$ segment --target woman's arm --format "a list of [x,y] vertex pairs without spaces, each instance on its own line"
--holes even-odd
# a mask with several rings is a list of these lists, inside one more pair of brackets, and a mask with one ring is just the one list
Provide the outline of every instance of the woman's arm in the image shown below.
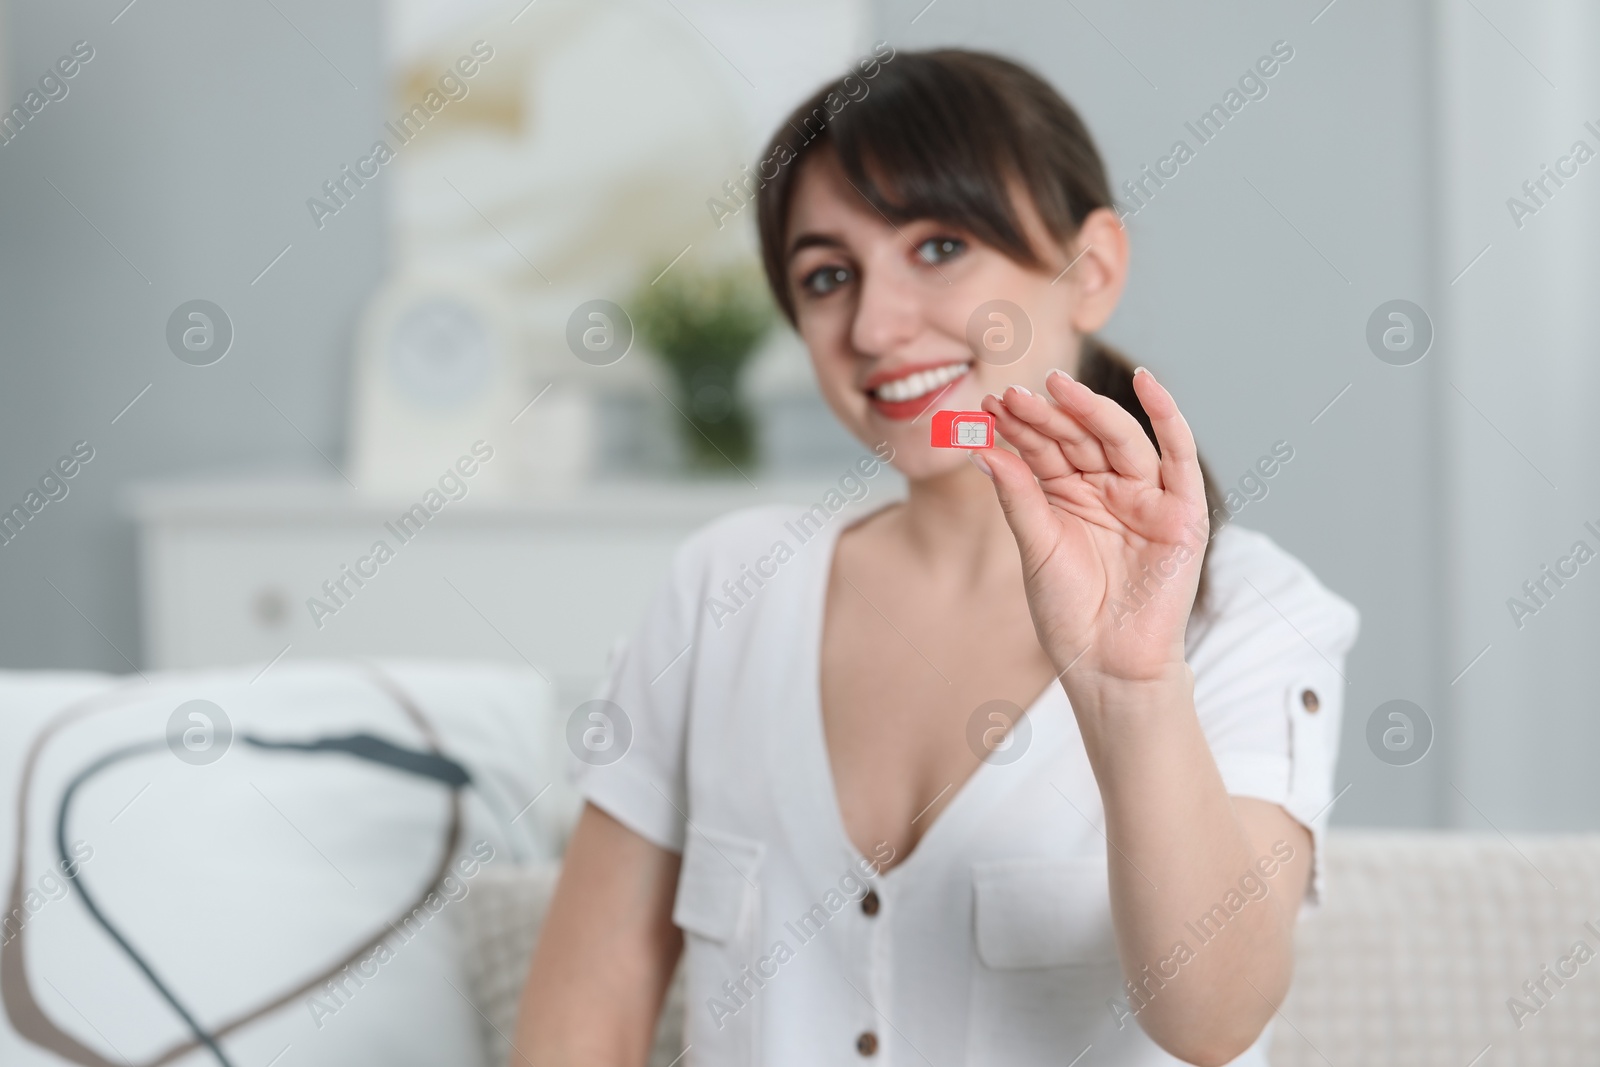
[[544,923],[521,1000],[510,1067],[642,1067],[648,1059],[660,1009],[682,947],[682,934],[670,921],[681,857],[644,839],[595,806],[586,804],[565,855],[561,876]]
[[1293,927],[1310,872],[1311,835],[1275,803],[1228,796],[1200,727],[1186,679],[1169,687],[1129,688],[1097,681],[1068,688],[1103,797],[1113,912],[1124,975],[1135,987],[1127,1008],[1156,1042],[1173,1055],[1202,1067],[1230,1062],[1254,1042],[1287,991],[1292,969]]
[[[1198,1065],[1224,1064],[1252,1045],[1287,990],[1292,965],[1292,929],[1310,865],[1310,836],[1277,805],[1229,797],[1204,735],[1193,701],[1193,676],[1184,659],[1184,638],[1209,533],[1204,487],[1192,435],[1170,394],[1141,369],[1133,383],[1160,443],[1159,454],[1131,414],[1059,371],[1046,376],[1048,398],[1014,388],[983,403],[1017,453],[994,448],[974,455],[991,476],[1020,551],[1031,612],[1042,645],[1057,666],[1075,713],[1106,810],[1112,912],[1124,974],[1134,987],[1128,1007],[1149,1035],[1169,1053]],[[1256,901],[1245,895],[1259,880],[1269,887]]]

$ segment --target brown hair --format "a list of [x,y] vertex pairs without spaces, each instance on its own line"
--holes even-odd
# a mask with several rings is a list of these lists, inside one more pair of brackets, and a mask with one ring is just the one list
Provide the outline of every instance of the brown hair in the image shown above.
[[[797,108],[775,134],[763,156],[757,200],[757,221],[765,273],[776,301],[792,325],[796,316],[786,268],[789,210],[798,173],[808,152],[822,144],[832,147],[846,177],[878,212],[894,223],[931,218],[959,226],[1022,265],[1044,269],[1044,260],[1026,237],[1012,188],[1025,189],[1052,237],[1066,244],[1094,209],[1115,208],[1105,168],[1091,135],[1075,110],[1041,77],[1017,63],[986,53],[958,50],[895,53],[891,49],[881,63],[863,62],[859,70],[826,84]],[[1084,336],[1076,377],[1091,389],[1116,401],[1136,418],[1154,444],[1156,435],[1133,389],[1133,365],[1124,355],[1091,335]],[[1228,513],[1202,461],[1207,509],[1213,521]],[[1207,584],[1204,564],[1195,606],[1203,606]],[[766,162],[777,162],[777,173],[768,179]]]

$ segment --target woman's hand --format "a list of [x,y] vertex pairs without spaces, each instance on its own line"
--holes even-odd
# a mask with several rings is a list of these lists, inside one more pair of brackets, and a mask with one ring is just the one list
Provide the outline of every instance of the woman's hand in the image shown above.
[[995,448],[973,454],[989,467],[1000,502],[1019,547],[1030,610],[1041,644],[1059,670],[1121,682],[1166,681],[1182,670],[1184,633],[1196,592],[1208,531],[1207,505],[1194,439],[1172,396],[1142,369],[1134,376],[1134,387],[1162,447],[1159,456],[1137,420],[1117,403],[1056,370],[1046,377],[1046,397],[1013,386],[1000,397],[986,396],[982,408],[995,416],[997,430],[1018,452]]
[[987,463],[1021,556],[1029,605],[1040,641],[1062,674],[1103,803],[1112,912],[1123,973],[1132,985],[1149,979],[1193,915],[1205,913],[1276,842],[1292,841],[1298,860],[1268,904],[1240,914],[1227,937],[1200,951],[1177,981],[1139,1009],[1136,1020],[1162,1048],[1189,1063],[1229,1063],[1255,1041],[1288,987],[1292,966],[1292,923],[1310,871],[1311,836],[1278,805],[1228,794],[1197,716],[1182,644],[1209,534],[1204,484],[1190,430],[1172,398],[1146,371],[1133,384],[1161,447],[1159,455],[1135,418],[1113,401],[1056,372],[1046,378],[1047,397],[1013,388],[983,403],[1018,454],[992,448],[973,454]]

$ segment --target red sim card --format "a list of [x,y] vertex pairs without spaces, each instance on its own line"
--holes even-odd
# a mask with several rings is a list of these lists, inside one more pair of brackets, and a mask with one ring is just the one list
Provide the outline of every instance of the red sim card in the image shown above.
[[993,447],[994,437],[994,417],[987,412],[941,410],[933,413],[930,443],[935,447],[979,449]]

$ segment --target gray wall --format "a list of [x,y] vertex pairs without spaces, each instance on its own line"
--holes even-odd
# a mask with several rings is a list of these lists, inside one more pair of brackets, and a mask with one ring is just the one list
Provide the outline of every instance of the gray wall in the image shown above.
[[[1580,582],[1522,632],[1510,629],[1503,601],[1600,515],[1588,398],[1595,395],[1593,284],[1600,181],[1588,173],[1525,233],[1510,231],[1500,203],[1600,110],[1589,61],[1600,26],[1564,27],[1549,4],[1530,13],[1487,0],[1480,6],[1347,0],[1195,6],[1155,0],[872,0],[873,34],[905,48],[957,43],[1013,54],[1041,70],[1079,106],[1098,138],[1116,184],[1152,164],[1279,39],[1296,56],[1128,222],[1135,248],[1133,284],[1108,334],[1169,380],[1183,401],[1215,476],[1231,484],[1278,439],[1294,445],[1295,458],[1237,520],[1272,535],[1363,611],[1363,635],[1349,663],[1339,823],[1569,829],[1600,823],[1600,791],[1593,776],[1596,595]],[[92,6],[0,3],[7,107],[77,40],[89,39],[97,55],[0,156],[0,507],[10,508],[76,440],[89,439],[97,456],[0,556],[0,666],[125,668],[139,657],[132,527],[119,515],[119,489],[130,480],[258,469],[325,477],[343,454],[349,344],[361,305],[383,272],[385,186],[378,181],[317,232],[304,201],[372,139],[387,105],[379,2],[210,5],[191,0],[97,0]],[[1395,297],[1430,308],[1439,331],[1434,354],[1409,368],[1380,363],[1363,337],[1370,312]],[[1364,727],[1375,707],[1397,697],[1422,705],[1438,730],[1434,751],[1411,767],[1388,767],[1368,750]],[[220,303],[237,329],[231,352],[209,368],[180,363],[163,336],[173,308],[195,297]],[[1556,77],[1548,88],[1489,24],[1491,17]],[[1497,248],[1457,286],[1451,279],[1491,239]],[[1531,475],[1508,441],[1533,456],[1561,491]],[[1477,649],[1495,649],[1452,685]],[[1490,418],[1464,405],[1460,386]]]
[[1441,5],[1441,99],[1451,102],[1440,137],[1445,276],[1461,279],[1448,287],[1442,408],[1452,461],[1447,470],[1451,578],[1444,616],[1450,643],[1451,677],[1473,664],[1450,689],[1456,733],[1448,795],[1455,823],[1479,829],[1594,829],[1600,822],[1600,719],[1594,712],[1600,677],[1594,642],[1600,631],[1600,587],[1588,562],[1558,586],[1546,577],[1543,607],[1517,624],[1507,603],[1513,597],[1534,608],[1523,588],[1582,541],[1594,552],[1600,540],[1585,524],[1600,528],[1600,424],[1592,412],[1600,384],[1595,338],[1600,334],[1600,162],[1587,161],[1558,188],[1547,179],[1537,214],[1514,220],[1507,198],[1533,203],[1520,188],[1582,140],[1593,153],[1600,145],[1600,11],[1592,4],[1543,3],[1512,8]]
[[[1254,61],[1282,39],[1295,49],[1260,99],[1251,101],[1128,221],[1134,252],[1131,288],[1106,335],[1165,376],[1186,409],[1212,472],[1222,484],[1232,483],[1279,439],[1292,443],[1296,457],[1270,483],[1270,495],[1244,508],[1236,521],[1273,536],[1362,611],[1362,636],[1348,663],[1344,739],[1337,783],[1351,785],[1335,809],[1337,822],[1380,825],[1437,824],[1446,816],[1444,762],[1437,752],[1409,767],[1390,767],[1372,756],[1363,737],[1368,714],[1390,698],[1414,700],[1438,722],[1449,676],[1441,659],[1437,383],[1437,359],[1398,369],[1377,360],[1364,344],[1365,321],[1378,304],[1400,297],[1431,307],[1441,284],[1433,250],[1431,22],[1425,5],[1342,0],[1317,17],[1325,2],[1194,5],[1144,0],[1129,3],[938,0],[878,0],[876,34],[904,47],[959,45],[996,50],[1022,60],[1048,77],[1080,110],[1097,138],[1116,186],[1167,153],[1176,139],[1198,142],[1184,127],[1221,98]],[[1348,383],[1351,387],[1331,409],[1316,416]]]
[[[96,456],[70,483],[69,496],[47,506],[0,555],[0,665],[125,669],[139,659],[133,536],[119,512],[119,487],[128,480],[217,469],[328,473],[316,448],[337,459],[343,446],[349,341],[361,303],[374,287],[383,264],[382,185],[373,185],[318,233],[304,202],[374,137],[387,103],[378,0],[328,5],[302,0],[241,4],[143,0],[119,15],[127,0],[82,4],[10,3],[3,12],[7,107],[79,39],[96,51],[60,101],[49,103],[0,154],[0,501],[9,509],[76,440],[89,440]],[[212,367],[192,367],[176,359],[165,342],[166,319],[179,304],[197,297],[220,304],[236,327],[232,350]],[[150,390],[113,425],[111,420],[148,384]],[[286,245],[293,246],[266,275],[254,280]]]

